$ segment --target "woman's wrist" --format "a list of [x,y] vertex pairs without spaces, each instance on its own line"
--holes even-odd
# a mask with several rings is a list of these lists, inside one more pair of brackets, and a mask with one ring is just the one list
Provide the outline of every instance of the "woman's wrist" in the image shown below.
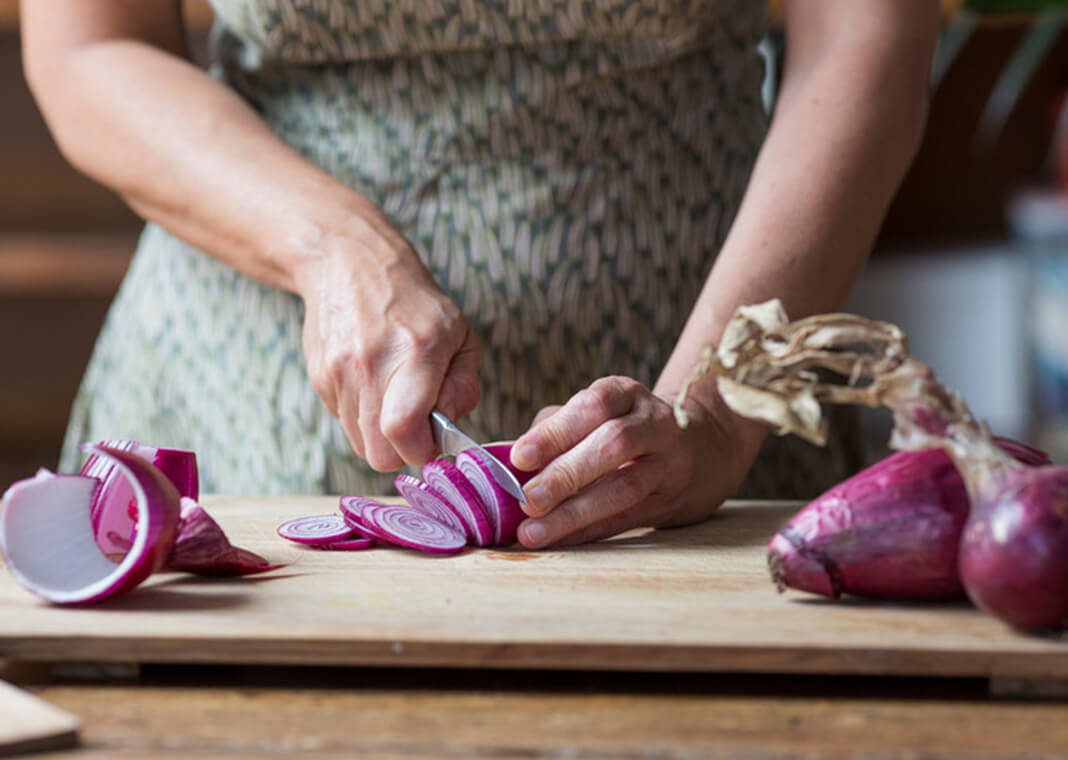
[[[712,382],[708,381],[703,385],[692,386],[688,392],[683,407],[688,413],[692,425],[709,429],[709,438],[719,442],[719,454],[730,462],[727,468],[737,482],[732,484],[735,488],[744,479],[757,455],[768,432],[767,426],[762,423],[745,418],[732,411],[723,400]],[[661,388],[659,384],[653,392],[673,405],[678,395],[678,390]]]
[[307,207],[295,209],[293,215],[285,224],[285,231],[281,236],[265,242],[268,257],[278,262],[285,271],[290,290],[305,298],[322,287],[324,277],[343,277],[358,270],[366,281],[366,287],[375,289],[377,280],[400,268],[421,267],[418,257],[408,242],[384,214],[369,201],[344,188],[351,197],[335,198],[317,198],[315,203]]

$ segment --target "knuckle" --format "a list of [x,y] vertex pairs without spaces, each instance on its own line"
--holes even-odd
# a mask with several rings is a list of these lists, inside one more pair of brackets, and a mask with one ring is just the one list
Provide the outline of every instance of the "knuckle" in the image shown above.
[[611,392],[605,383],[596,383],[589,388],[579,392],[576,400],[588,416],[598,419],[605,419],[611,417]]
[[404,444],[417,436],[424,422],[421,415],[417,416],[410,410],[383,410],[380,417],[379,424],[382,435],[393,444]]
[[645,499],[653,489],[653,472],[657,469],[648,462],[640,462],[623,470],[616,485],[618,502],[632,506],[639,503]]
[[604,424],[603,429],[603,437],[602,452],[607,459],[616,462],[621,462],[630,459],[634,454],[637,437],[633,428],[617,418]]
[[550,493],[557,494],[561,496],[568,496],[577,493],[581,487],[581,482],[579,474],[574,466],[570,462],[562,461],[555,464],[549,480],[550,489]]

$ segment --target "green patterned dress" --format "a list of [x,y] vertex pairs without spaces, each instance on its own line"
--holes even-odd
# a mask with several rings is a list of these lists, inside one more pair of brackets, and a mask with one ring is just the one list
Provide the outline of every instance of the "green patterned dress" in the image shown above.
[[[523,431],[539,407],[561,402],[599,376],[624,373],[651,385],[673,346],[738,206],[766,126],[759,92],[764,68],[755,48],[764,31],[764,2],[704,0],[214,0],[213,74],[243,96],[281,137],[308,159],[378,204],[415,246],[427,268],[473,324],[483,349],[481,405],[463,424],[480,440],[509,439]],[[60,465],[64,471],[78,467],[80,441],[126,437],[198,451],[203,490],[237,494],[387,492],[393,476],[373,473],[353,454],[338,422],[327,413],[307,380],[301,342],[302,303],[297,297],[256,283],[150,223],[110,312],[75,403]],[[796,442],[768,447],[745,489],[749,495],[804,495],[842,475],[842,451],[816,451]]]

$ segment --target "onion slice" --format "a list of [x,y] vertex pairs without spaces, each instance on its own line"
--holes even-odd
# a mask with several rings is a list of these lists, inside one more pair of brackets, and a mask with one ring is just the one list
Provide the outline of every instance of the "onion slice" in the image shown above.
[[[514,544],[517,539],[517,528],[526,517],[517,499],[509,493],[496,481],[491,470],[476,450],[468,450],[459,453],[456,458],[457,467],[467,478],[476,491],[493,528],[493,545],[504,546]],[[536,473],[518,471],[510,465],[510,445],[500,445],[487,449],[515,473],[521,484],[530,479]]]
[[422,511],[454,531],[468,538],[475,538],[475,526],[458,512],[445,496],[436,489],[415,477],[402,473],[395,479],[395,486],[411,507]]
[[320,515],[299,518],[285,522],[277,528],[278,535],[293,542],[310,545],[327,544],[346,539],[352,535],[352,529],[341,515]]
[[352,495],[345,495],[340,497],[339,508],[342,515],[352,530],[357,534],[389,543],[389,539],[385,536],[376,532],[373,526],[368,526],[363,522],[362,513],[363,507],[369,504],[378,504],[382,503],[367,497]]
[[440,458],[429,462],[422,469],[423,478],[428,487],[443,497],[450,509],[461,518],[467,528],[466,533],[477,546],[485,546],[495,543],[495,526],[484,507],[479,493],[462,471],[448,459]]
[[175,546],[180,509],[178,489],[156,466],[131,452],[100,445],[87,447],[91,453],[105,460],[126,480],[133,498],[137,518],[128,550],[118,563],[109,558],[97,543],[90,513],[100,480],[82,475],[39,476],[15,483],[5,492],[3,509],[0,513],[0,551],[15,579],[27,589],[45,599],[58,604],[77,604],[97,601],[132,589],[161,567]]
[[447,526],[421,510],[412,506],[380,503],[363,505],[362,520],[387,537],[390,543],[431,553],[455,553],[466,547],[466,537],[461,533]]
[[355,537],[327,544],[316,545],[314,548],[322,550],[337,551],[356,551],[369,549],[375,547],[375,540],[364,537]]

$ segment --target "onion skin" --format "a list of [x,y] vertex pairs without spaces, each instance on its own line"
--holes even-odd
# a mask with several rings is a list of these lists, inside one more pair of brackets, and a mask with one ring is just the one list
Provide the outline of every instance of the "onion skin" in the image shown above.
[[[848,594],[873,598],[904,600],[945,600],[962,598],[966,592],[958,570],[960,539],[971,508],[965,483],[949,456],[941,450],[928,450],[895,453],[828,490],[795,515],[770,541],[768,559],[770,572],[779,589],[788,587],[830,597]],[[998,439],[999,445],[1028,464],[1049,462],[1044,453],[1006,439]]]
[[177,539],[173,550],[162,568],[162,572],[183,572],[212,577],[240,576],[264,572],[281,567],[252,552],[232,545],[216,521],[198,504],[192,499],[183,497],[180,502],[181,508]]
[[137,480],[145,493],[148,503],[139,505],[137,525],[137,533],[146,532],[143,552],[136,558],[132,567],[110,588],[97,595],[83,600],[87,602],[97,601],[111,595],[122,593],[136,587],[150,575],[161,569],[176,545],[180,512],[180,495],[173,483],[156,467],[136,454],[103,446],[94,446],[89,450],[109,456],[118,461],[129,476]]
[[1068,624],[1068,467],[1051,465],[1030,470],[1014,470],[998,486],[996,499],[977,501],[961,538],[959,572],[969,597],[980,609],[1017,628],[1028,630],[1056,629]]
[[124,439],[101,441],[84,447],[90,454],[80,471],[81,475],[98,478],[101,483],[93,499],[90,514],[97,541],[104,553],[110,556],[122,556],[129,549],[136,519],[131,487],[126,478],[118,475],[114,461],[93,452],[92,446],[132,453],[151,463],[173,483],[180,496],[195,501],[199,498],[198,468],[195,453],[187,450],[160,448]]

